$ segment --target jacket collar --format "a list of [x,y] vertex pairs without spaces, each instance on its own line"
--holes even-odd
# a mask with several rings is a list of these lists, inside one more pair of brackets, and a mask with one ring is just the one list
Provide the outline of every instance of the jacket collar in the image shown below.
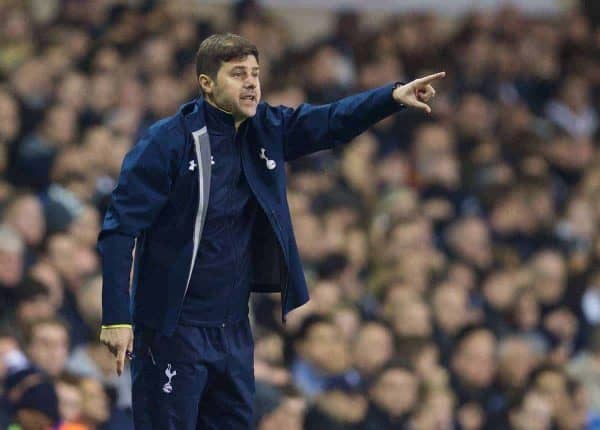
[[182,115],[184,121],[187,128],[190,133],[196,132],[206,126],[205,116],[203,102],[203,98],[204,97],[200,96],[184,104],[179,108],[179,114]]

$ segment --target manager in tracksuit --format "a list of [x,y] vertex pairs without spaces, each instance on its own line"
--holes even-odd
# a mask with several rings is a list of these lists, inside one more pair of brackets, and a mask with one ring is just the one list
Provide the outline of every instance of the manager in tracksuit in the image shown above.
[[[213,35],[202,42],[197,54],[197,74],[202,96],[181,106],[175,115],[154,123],[126,156],[99,236],[98,248],[102,258],[103,288],[103,316],[101,340],[115,354],[117,372],[121,374],[126,355],[132,360],[134,422],[136,429],[253,429],[254,376],[253,369],[253,340],[248,318],[248,305],[250,292],[281,292],[282,316],[308,301],[309,296],[293,231],[286,194],[285,162],[313,152],[346,143],[372,125],[407,105],[431,111],[426,102],[436,93],[429,83],[444,76],[443,72],[404,84],[394,83],[321,106],[302,105],[296,109],[260,103],[259,56],[256,46],[238,35]],[[130,300],[130,273],[133,265]]]

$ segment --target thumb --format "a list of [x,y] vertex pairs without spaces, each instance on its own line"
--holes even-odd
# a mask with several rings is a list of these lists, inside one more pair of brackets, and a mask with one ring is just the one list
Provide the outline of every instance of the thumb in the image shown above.
[[412,106],[423,110],[429,114],[431,113],[431,109],[430,106],[425,103],[418,100],[417,100],[412,103]]

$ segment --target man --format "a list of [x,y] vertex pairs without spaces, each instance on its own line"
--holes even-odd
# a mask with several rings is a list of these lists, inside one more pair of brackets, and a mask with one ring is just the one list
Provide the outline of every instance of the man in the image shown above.
[[52,378],[58,377],[65,369],[69,352],[70,338],[68,325],[63,320],[56,317],[50,317],[37,320],[31,323],[25,336],[25,344],[26,352],[33,364],[44,371]]
[[[122,373],[126,352],[133,353],[133,405],[136,428],[187,429],[242,429],[252,428],[254,384],[253,365],[253,342],[247,315],[249,292],[281,292],[283,320],[288,312],[308,301],[308,293],[292,228],[286,196],[284,162],[346,142],[405,105],[432,111],[426,103],[436,92],[429,83],[444,76],[443,72],[405,84],[391,84],[323,106],[302,105],[297,110],[260,103],[259,55],[256,47],[239,35],[213,35],[202,42],[197,54],[197,74],[202,96],[182,106],[176,115],[156,122],[127,155],[100,233],[98,247],[103,259],[103,325],[101,339],[116,356],[117,373]],[[134,244],[135,257],[130,314],[129,280]]]
[[370,402],[364,425],[364,430],[371,430],[401,428],[407,428],[411,415],[419,400],[419,382],[418,377],[408,369],[395,363],[390,363],[382,369],[372,382],[369,392]]

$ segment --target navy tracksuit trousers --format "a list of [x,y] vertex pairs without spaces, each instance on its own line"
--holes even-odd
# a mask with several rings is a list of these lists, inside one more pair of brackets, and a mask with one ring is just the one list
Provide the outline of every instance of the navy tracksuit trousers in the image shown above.
[[134,421],[136,430],[245,430],[254,428],[254,396],[255,390],[253,360],[254,345],[249,320],[245,319],[238,322],[220,326],[203,327],[179,324],[172,336],[168,337],[147,328],[135,326],[134,355],[132,363]]

